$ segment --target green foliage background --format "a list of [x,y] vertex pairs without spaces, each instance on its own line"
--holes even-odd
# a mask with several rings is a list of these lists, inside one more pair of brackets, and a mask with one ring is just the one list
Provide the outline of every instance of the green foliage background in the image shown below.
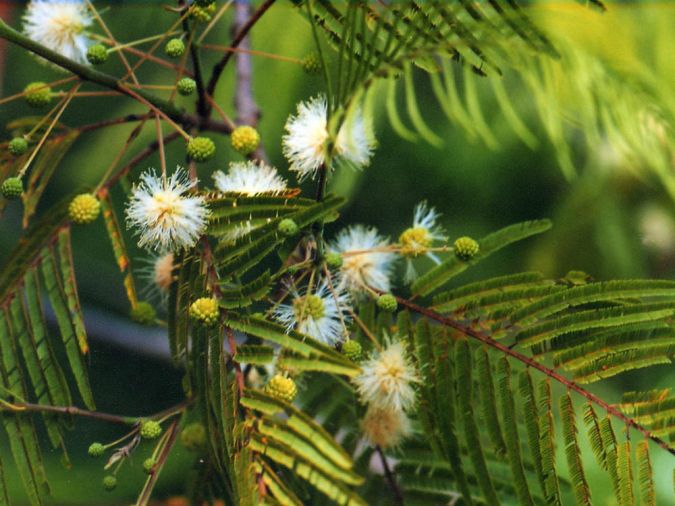
[[[479,141],[471,141],[462,129],[448,123],[435,102],[427,78],[415,82],[420,108],[431,129],[445,142],[441,148],[402,141],[384,118],[375,126],[379,144],[372,166],[362,172],[342,172],[331,181],[332,190],[350,198],[342,216],[345,223],[361,222],[377,226],[383,233],[395,236],[410,223],[413,205],[424,198],[443,213],[442,221],[451,238],[464,234],[478,237],[511,223],[544,217],[554,219],[554,230],[504,251],[463,277],[460,281],[517,271],[540,270],[547,276],[562,276],[570,269],[582,269],[597,279],[657,277],[675,279],[675,251],[657,251],[643,244],[640,222],[647,209],[659,209],[675,234],[674,204],[661,183],[640,167],[627,166],[599,145],[593,152],[574,151],[579,177],[567,181],[558,167],[554,151],[542,135],[538,148],[530,149],[519,140],[501,115],[493,113],[486,85],[480,87],[487,122],[496,135],[500,148],[491,150]],[[675,96],[675,61],[666,55],[675,43],[675,5],[667,2],[611,3],[609,13],[586,12],[576,4],[563,2],[536,7],[532,16],[536,21],[547,20],[553,29],[598,58],[630,86],[632,76],[648,74],[655,85]],[[181,399],[180,376],[167,362],[146,358],[101,342],[92,331],[91,379],[100,410],[125,414],[157,411]],[[320,78],[306,76],[296,64],[256,57],[254,61],[254,92],[263,114],[259,130],[273,163],[288,175],[280,147],[283,124],[297,102],[322,90]],[[102,221],[95,226],[74,231],[74,250],[78,281],[85,310],[101,310],[114,316],[113,328],[126,329],[128,307],[116,265]],[[57,464],[58,455],[47,456],[56,504],[91,504],[91,497],[100,497],[101,468],[86,461],[86,448],[91,441],[115,437],[112,427],[80,420],[69,444],[75,469],[67,470]],[[88,134],[76,143],[40,205],[51,206],[62,194],[91,185],[123,144],[132,126],[124,125]],[[309,50],[311,33],[304,19],[291,12],[290,3],[280,2],[252,32],[253,48],[300,58]],[[127,2],[110,10],[105,19],[119,40],[130,40],[156,32],[157,6],[142,2]],[[20,91],[29,81],[57,79],[55,72],[14,47],[5,47],[4,97]],[[66,124],[80,124],[109,117],[117,117],[138,108],[125,98],[103,98],[98,102],[85,98],[71,106],[63,117]],[[190,458],[178,447],[161,479],[158,496],[180,493]],[[109,497],[112,505],[130,501],[142,483],[142,455],[134,456],[134,465],[120,473],[120,487]],[[639,373],[620,376],[634,390],[665,387],[675,382],[675,372],[662,365],[647,377]],[[12,247],[20,226],[20,205],[11,204],[0,221],[0,257],[4,259]],[[517,109],[538,132],[530,98],[507,72],[504,81]],[[669,456],[652,451],[657,489],[662,497],[672,497],[671,465],[661,465]],[[203,176],[237,158],[222,136],[216,160],[203,167]],[[0,124],[27,114],[26,107],[19,101],[0,106]],[[232,75],[225,76],[216,98],[221,106],[231,112]],[[608,482],[591,474],[589,478],[597,498],[611,495]],[[183,163],[180,147],[168,148],[168,163]],[[228,41],[227,23],[221,23],[211,40]],[[9,468],[9,482],[17,485],[12,495],[20,498],[23,490]],[[141,260],[145,254],[133,249],[132,260]],[[600,16],[604,18],[590,27],[584,21]],[[152,66],[147,66],[140,73],[150,79]],[[148,338],[139,330],[137,339],[160,339],[156,335]],[[13,8],[14,23],[21,8]],[[557,10],[553,17],[545,9]],[[153,133],[146,130],[148,143]],[[337,230],[328,228],[328,237]]]

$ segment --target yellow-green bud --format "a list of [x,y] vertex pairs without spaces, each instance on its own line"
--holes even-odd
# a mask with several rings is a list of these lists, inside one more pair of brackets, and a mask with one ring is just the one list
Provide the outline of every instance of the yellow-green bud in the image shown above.
[[197,162],[204,162],[210,159],[215,155],[216,149],[214,142],[209,137],[194,137],[189,140],[187,146],[187,152],[188,156]]
[[33,82],[24,87],[24,97],[28,105],[35,108],[43,107],[49,104],[52,99],[52,89],[43,82]]
[[343,263],[343,259],[341,254],[337,252],[330,252],[326,254],[325,259],[326,263],[329,268],[336,269],[342,267]]
[[87,52],[86,57],[89,62],[94,65],[99,65],[105,63],[108,59],[109,54],[107,48],[102,44],[94,44],[88,48]]
[[145,301],[139,301],[135,306],[131,308],[130,312],[130,316],[133,321],[142,325],[153,325],[156,320],[156,311],[154,307],[149,303]]
[[147,439],[155,439],[161,435],[162,429],[160,423],[156,421],[152,420],[146,420],[141,422],[139,433],[142,438]]
[[185,446],[188,450],[197,451],[202,450],[206,445],[206,431],[204,425],[198,422],[194,422],[186,426],[182,431],[180,436],[180,440],[183,446]]
[[20,156],[26,152],[28,148],[28,143],[25,138],[21,137],[16,137],[11,140],[8,145],[8,149],[10,153],[16,156]]
[[99,201],[94,195],[87,193],[76,196],[70,203],[68,209],[69,217],[74,223],[82,225],[93,222],[99,215],[101,206]]
[[165,49],[165,53],[169,56],[174,58],[179,57],[184,54],[186,48],[184,43],[181,39],[177,38],[173,38],[166,43]]
[[94,442],[89,446],[88,451],[89,456],[94,457],[100,457],[105,452],[105,448],[103,444],[96,442]]
[[361,344],[357,341],[350,339],[343,343],[341,352],[348,358],[353,361],[357,361],[361,359],[362,353],[362,348]]
[[210,326],[214,324],[218,321],[220,313],[219,307],[217,299],[208,297],[203,297],[194,301],[191,305],[189,311],[190,317],[206,326]]
[[150,474],[151,474],[155,466],[156,462],[152,457],[145,459],[142,465],[143,465],[143,469],[145,473]]
[[383,311],[392,313],[396,311],[397,307],[397,300],[391,293],[386,293],[379,296],[376,301],[378,308]]
[[245,126],[240,126],[234,129],[231,135],[231,144],[234,149],[243,155],[247,155],[255,151],[259,145],[260,141],[260,136],[256,129],[250,126],[243,125]]
[[23,185],[22,180],[18,177],[10,177],[5,180],[0,187],[0,191],[5,198],[10,200],[18,199],[22,195],[23,191]]
[[469,260],[475,256],[479,251],[479,245],[477,241],[468,236],[464,236],[457,239],[454,243],[454,251],[456,256],[460,259],[465,261]]
[[311,75],[315,75],[321,72],[322,68],[320,58],[318,52],[314,51],[302,57],[301,64],[303,69],[307,74]]
[[177,90],[180,95],[186,96],[190,95],[195,92],[197,86],[195,80],[191,78],[187,77],[183,77],[177,82],[176,87]]
[[203,6],[197,5],[193,5],[193,6],[190,12],[191,16],[198,21],[206,23],[211,21],[212,17],[216,10],[216,5],[215,1],[210,2]]
[[299,229],[297,224],[291,218],[287,218],[280,221],[278,225],[278,231],[284,236],[289,237],[293,236],[297,234]]
[[111,491],[115,489],[117,485],[117,481],[116,477],[112,475],[109,475],[104,477],[102,482],[103,486],[106,491]]
[[297,393],[297,388],[295,382],[290,378],[276,373],[265,386],[265,392],[272,397],[289,403],[293,401]]

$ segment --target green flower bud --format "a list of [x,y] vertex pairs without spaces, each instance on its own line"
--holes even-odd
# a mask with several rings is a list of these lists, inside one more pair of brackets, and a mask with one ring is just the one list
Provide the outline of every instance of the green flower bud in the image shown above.
[[155,439],[161,435],[162,429],[160,423],[156,421],[152,420],[146,420],[141,422],[139,433],[142,438],[147,439]]
[[391,293],[387,293],[379,296],[376,301],[378,308],[383,311],[392,313],[396,311],[398,305],[395,297]]
[[187,145],[187,152],[188,156],[197,162],[204,162],[210,159],[215,155],[216,149],[214,142],[210,138],[204,137],[195,137],[190,139]]
[[153,306],[149,303],[145,301],[139,301],[136,306],[132,308],[130,312],[130,316],[133,321],[142,325],[153,325],[156,320],[156,311]]
[[301,64],[306,74],[315,75],[320,73],[322,69],[320,58],[318,52],[314,51],[302,57]]
[[190,317],[206,326],[214,325],[218,320],[220,315],[220,311],[217,299],[208,297],[201,297],[193,302],[190,307],[189,310]]
[[346,357],[353,361],[357,361],[361,358],[362,354],[362,348],[361,344],[357,341],[350,339],[343,343],[341,351]]
[[341,254],[337,252],[328,252],[325,257],[325,260],[328,267],[333,269],[337,269],[341,267],[343,263],[343,259]]
[[33,82],[24,87],[24,97],[28,105],[35,108],[40,108],[49,104],[52,99],[52,89],[43,82]]
[[234,129],[231,135],[231,144],[234,149],[243,155],[247,155],[256,150],[260,142],[260,136],[256,129],[250,126],[243,125],[245,126],[240,126]]
[[89,456],[94,457],[100,457],[105,452],[105,448],[103,444],[96,442],[94,442],[89,446],[88,451]]
[[82,225],[94,222],[100,213],[100,203],[94,195],[87,193],[76,196],[70,203],[68,209],[69,217],[74,223]]
[[156,460],[151,457],[146,459],[145,459],[142,465],[143,467],[144,472],[148,474],[151,474],[156,464]]
[[117,485],[117,481],[116,477],[112,475],[108,475],[103,478],[103,483],[102,481],[103,486],[106,491],[111,491],[115,489]]
[[291,218],[287,218],[280,221],[278,225],[278,231],[284,236],[289,237],[293,236],[297,234],[299,229],[297,224]]
[[95,44],[89,47],[87,51],[86,57],[89,62],[94,65],[99,65],[105,63],[108,59],[109,54],[107,49],[104,45],[99,43],[100,44]]
[[463,261],[467,261],[474,257],[479,251],[479,244],[475,240],[468,236],[464,236],[457,239],[454,243],[454,251],[456,256]]
[[205,3],[205,5],[201,6],[198,4],[193,5],[190,13],[192,17],[198,21],[205,23],[211,21],[212,17],[216,10],[216,4],[214,0],[210,3]]
[[165,49],[165,53],[169,56],[174,58],[179,57],[183,55],[186,49],[185,44],[181,39],[177,38],[173,38],[166,43]]
[[22,195],[23,191],[23,185],[22,180],[18,177],[10,177],[5,180],[0,187],[0,191],[5,198],[10,200],[18,199]]
[[176,87],[177,90],[180,95],[186,96],[190,95],[195,92],[197,86],[195,80],[188,77],[184,77],[177,82]]
[[289,403],[292,402],[297,394],[297,387],[293,379],[276,373],[265,386],[265,393],[275,398]]
[[25,138],[21,137],[16,137],[11,140],[8,145],[8,149],[10,153],[16,156],[20,156],[26,152],[28,148],[28,143]]
[[205,447],[207,442],[206,437],[206,431],[204,425],[198,422],[194,422],[186,426],[182,431],[180,437],[181,442],[188,450],[197,451],[201,450]]

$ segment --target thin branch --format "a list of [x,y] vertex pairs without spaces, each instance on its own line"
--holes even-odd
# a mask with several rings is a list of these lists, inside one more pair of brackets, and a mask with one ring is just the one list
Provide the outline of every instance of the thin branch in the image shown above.
[[156,463],[151,471],[147,480],[136,503],[136,506],[146,506],[150,498],[153,490],[159,477],[161,471],[177,439],[178,432],[178,422],[176,419],[169,427],[165,436],[161,442],[161,447]]
[[379,456],[382,464],[386,480],[388,482],[392,492],[395,505],[400,506],[404,504],[403,494],[394,474],[390,467],[385,455],[380,446],[376,446],[375,449]]
[[[198,116],[204,119],[208,118],[209,114],[209,107],[206,98],[206,94],[200,60],[199,49],[195,43],[190,43],[189,48],[190,56],[192,61],[193,71],[197,89],[197,107],[196,107]],[[192,32],[188,16],[182,16],[182,24],[183,30],[187,35],[192,42],[194,34]],[[185,0],[179,0],[179,6],[184,7],[185,5]]]
[[587,399],[627,426],[636,429],[659,446],[675,456],[675,448],[671,447],[667,442],[652,433],[634,419],[625,415],[617,408],[604,401],[594,394],[550,368],[523,354],[465,325],[416,304],[404,298],[396,297],[399,304],[419,314],[458,331],[467,336],[471,337],[532,368],[537,370]]

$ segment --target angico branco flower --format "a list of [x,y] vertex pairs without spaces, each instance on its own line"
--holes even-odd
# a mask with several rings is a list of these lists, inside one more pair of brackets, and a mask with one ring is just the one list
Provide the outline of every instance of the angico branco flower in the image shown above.
[[220,191],[224,193],[235,193],[249,196],[264,195],[275,195],[287,190],[287,182],[280,176],[275,168],[268,165],[263,162],[248,161],[231,163],[227,174],[221,171],[216,171],[213,175],[216,187]]
[[176,170],[170,177],[165,179],[151,171],[142,174],[140,183],[133,188],[131,199],[126,210],[128,226],[136,228],[139,236],[139,246],[161,251],[176,251],[193,247],[206,228],[209,212],[202,196],[185,195],[196,183],[189,180],[187,172],[178,166]]
[[88,47],[93,43],[86,34],[86,28],[91,25],[93,20],[85,0],[32,0],[27,7],[23,19],[24,32],[31,39],[68,58],[84,64],[88,63],[86,56]]
[[[287,133],[283,138],[283,153],[291,163],[290,170],[297,172],[300,180],[308,177],[313,177],[328,160],[328,142],[329,138],[327,114],[327,104],[324,96],[319,96],[298,104],[296,115],[288,118],[285,127]],[[374,139],[370,122],[365,119],[361,108],[356,107],[348,114],[339,131],[335,143],[335,154],[339,161],[347,162],[358,168],[366,166],[369,162],[372,155]]]
[[393,341],[383,350],[375,353],[368,360],[361,363],[362,373],[353,379],[358,393],[361,399],[365,404],[384,409],[407,410],[415,404],[415,391],[412,384],[420,381],[419,377],[407,354],[403,343],[399,341]]
[[407,258],[407,267],[405,277],[406,281],[410,282],[417,276],[411,260],[423,254],[428,257],[438,264],[440,261],[436,256],[431,249],[436,241],[447,241],[443,228],[437,225],[437,221],[440,216],[433,207],[428,207],[425,200],[416,206],[414,210],[413,225],[402,233],[399,238],[400,254]]
[[301,292],[294,287],[289,287],[291,297],[290,304],[281,304],[275,309],[274,314],[275,319],[285,326],[288,331],[294,330],[329,345],[333,345],[344,340],[347,334],[346,326],[349,322],[350,300],[348,293],[335,282],[330,283],[324,278],[312,292],[305,289]]
[[332,250],[341,254],[342,258],[341,274],[343,283],[353,292],[363,291],[367,287],[387,293],[390,289],[390,277],[393,262],[397,257],[390,249],[389,241],[380,235],[376,228],[359,225],[354,225],[342,230],[337,236],[331,247]]
[[382,408],[370,405],[361,423],[361,427],[366,438],[371,445],[378,446],[384,449],[395,448],[401,444],[404,440],[412,434],[411,422],[405,412],[401,410],[389,408]]

